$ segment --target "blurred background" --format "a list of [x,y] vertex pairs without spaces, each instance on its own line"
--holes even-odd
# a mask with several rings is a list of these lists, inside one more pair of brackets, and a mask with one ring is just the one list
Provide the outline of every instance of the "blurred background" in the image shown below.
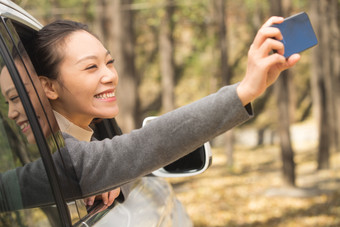
[[214,154],[213,165],[205,174],[191,178],[171,180],[178,197],[185,205],[196,226],[340,226],[340,34],[340,0],[189,0],[183,1],[173,0],[13,0],[44,24],[60,18],[76,20],[88,24],[91,29],[105,44],[115,59],[115,64],[120,77],[118,96],[121,111],[117,121],[125,133],[140,127],[143,119],[148,116],[161,114],[196,100],[218,90],[222,86],[240,81],[245,73],[248,50],[260,26],[272,15],[287,17],[303,11],[308,14],[319,41],[317,46],[302,53],[302,59],[293,69],[283,72],[277,83],[252,104],[256,115],[252,120],[211,141]]

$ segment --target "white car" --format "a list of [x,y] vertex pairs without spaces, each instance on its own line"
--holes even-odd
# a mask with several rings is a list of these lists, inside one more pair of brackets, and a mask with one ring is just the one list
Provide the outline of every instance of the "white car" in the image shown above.
[[[208,143],[182,159],[151,174],[135,181],[133,188],[127,199],[123,203],[115,202],[110,208],[104,209],[101,202],[86,210],[77,182],[63,180],[57,169],[62,169],[65,176],[73,176],[74,172],[68,161],[67,157],[60,151],[65,148],[63,139],[50,108],[46,103],[47,99],[39,87],[38,81],[29,61],[23,59],[22,45],[27,50],[36,31],[43,27],[40,23],[16,4],[6,0],[0,0],[0,67],[1,71],[0,80],[2,91],[0,97],[0,226],[122,226],[192,226],[192,223],[181,203],[175,198],[172,186],[161,177],[172,177],[189,176],[198,174],[207,169],[211,162],[211,155],[210,148]],[[114,136],[121,133],[114,118],[102,121],[94,126],[96,135],[101,139]],[[9,116],[9,107],[6,103],[4,95],[21,108],[20,116],[26,119],[19,121],[17,116]],[[11,85],[15,88],[7,90]]]

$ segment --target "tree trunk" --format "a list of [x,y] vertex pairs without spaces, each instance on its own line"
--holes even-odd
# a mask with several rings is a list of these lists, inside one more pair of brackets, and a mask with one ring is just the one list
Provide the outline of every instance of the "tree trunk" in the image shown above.
[[112,26],[113,20],[113,16],[111,10],[112,7],[109,0],[98,0],[96,4],[94,4],[95,8],[95,14],[93,26],[92,30],[104,44],[107,49],[112,50],[112,42],[109,42],[110,39],[112,39],[112,30],[113,30]]
[[59,13],[55,13],[60,9],[60,1],[58,0],[52,0],[51,3],[52,9],[52,13],[54,17],[55,21],[56,20],[63,18],[60,16],[63,16]]
[[340,121],[339,117],[340,113],[339,105],[340,99],[340,93],[339,88],[340,84],[339,80],[340,76],[339,61],[340,57],[339,42],[339,20],[338,12],[340,3],[336,0],[329,0],[325,1],[311,1],[311,17],[319,42],[318,46],[314,48],[313,53],[312,75],[313,77],[312,81],[313,93],[313,101],[319,109],[316,110],[319,124],[319,137],[318,160],[318,169],[327,169],[331,166],[329,161],[331,147],[339,150],[340,130]]
[[327,115],[328,115],[327,110],[327,101],[325,100],[326,96],[325,86],[323,81],[321,79],[318,84],[318,88],[320,93],[320,99],[321,97],[320,103],[321,103],[320,107],[321,107],[319,123],[319,141],[318,154],[318,158],[317,160],[318,164],[317,168],[318,170],[323,169],[328,169],[330,166],[329,158],[330,154],[330,138],[329,136],[330,120]]
[[340,153],[340,88],[340,40],[340,14],[339,16],[340,10],[340,1],[332,0],[331,2],[330,0],[329,13],[330,34],[329,36],[330,40],[329,45],[330,45],[331,67],[332,90],[333,102],[332,107],[333,105],[334,111],[333,109],[334,115],[334,145],[336,150]]
[[228,61],[227,37],[226,13],[226,0],[215,0],[215,7],[217,27],[217,37],[218,42],[217,43],[217,47],[220,52],[220,73],[223,79],[224,86],[230,84],[231,78],[232,77],[229,66]]
[[283,180],[285,184],[291,186],[295,186],[295,171],[294,152],[291,144],[290,131],[290,121],[289,100],[289,76],[291,72],[288,70],[283,72],[282,72],[280,77],[275,84],[275,88],[277,93],[278,113],[278,129],[280,141],[281,153],[282,162]]
[[136,128],[136,122],[139,122],[138,116],[139,105],[137,88],[138,90],[139,79],[136,73],[135,64],[134,42],[133,21],[133,12],[127,8],[129,7],[123,7],[132,3],[132,0],[113,0],[115,1],[110,1],[112,21],[110,37],[108,44],[112,44],[112,54],[116,61],[116,68],[120,76],[119,79],[119,83],[117,91],[118,102],[119,102],[120,113],[117,118],[120,126],[124,132],[129,132]]
[[[276,93],[277,91],[278,113],[278,128],[280,141],[282,162],[283,180],[285,184],[291,186],[295,186],[295,171],[294,152],[291,144],[290,131],[290,98],[290,94],[292,83],[290,78],[292,73],[290,70],[285,70],[287,71],[282,72],[275,85]],[[281,16],[286,17],[290,15],[291,9],[291,0],[283,1],[279,0],[270,0],[271,11],[273,15]]]
[[336,148],[337,146],[338,131],[336,125],[337,127],[337,119],[336,108],[335,104],[336,96],[335,95],[339,92],[335,92],[340,88],[335,86],[336,84],[334,72],[334,64],[339,64],[339,62],[334,62],[334,49],[333,42],[339,43],[339,40],[333,40],[333,34],[332,28],[334,20],[338,15],[333,15],[333,2],[338,2],[335,0],[329,0],[327,1],[319,1],[319,9],[323,15],[320,22],[323,22],[321,33],[322,33],[320,40],[320,47],[322,48],[323,64],[323,78],[325,86],[325,93],[326,111],[327,117],[329,121],[328,127],[331,148]]
[[[218,61],[217,68],[211,82],[215,87],[218,80],[217,78],[221,77],[223,85],[229,85],[232,77],[228,62],[227,34],[226,15],[226,0],[215,0],[211,1],[212,11],[211,10],[212,20],[212,25],[214,37],[215,45],[214,51],[219,57]],[[225,152],[227,156],[227,165],[232,167],[233,163],[233,131],[231,130],[224,134],[225,138]]]
[[337,148],[337,152],[340,152],[340,88],[340,41],[339,43],[340,37],[340,3],[339,0],[336,4],[336,7],[333,8],[334,11],[333,15],[336,15],[335,20],[337,25],[335,29],[336,29],[336,32],[334,36],[334,45],[335,55],[333,60],[334,62],[334,67],[335,79],[336,81],[335,86],[338,88],[336,89],[335,90],[336,101],[335,105],[337,109],[336,115],[338,119],[337,120],[337,127],[338,133],[337,144],[338,144]]
[[160,31],[159,41],[160,61],[160,67],[162,79],[162,110],[164,113],[173,110],[175,107],[174,93],[175,85],[175,74],[174,51],[174,42],[173,37],[174,23],[172,17],[174,13],[175,9],[174,4],[174,0],[166,0],[166,5],[164,15],[161,22]]

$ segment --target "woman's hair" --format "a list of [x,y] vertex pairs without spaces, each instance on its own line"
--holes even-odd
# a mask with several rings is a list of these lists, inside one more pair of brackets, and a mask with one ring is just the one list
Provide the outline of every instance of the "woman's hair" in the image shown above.
[[35,68],[38,75],[39,76],[43,75],[51,79],[57,79],[59,72],[59,66],[62,61],[64,56],[63,51],[63,46],[65,43],[65,39],[74,32],[83,30],[92,34],[88,29],[87,25],[77,22],[65,20],[58,20],[45,26],[40,30],[36,34],[33,40],[33,45],[30,46],[33,48],[29,52],[33,64]]

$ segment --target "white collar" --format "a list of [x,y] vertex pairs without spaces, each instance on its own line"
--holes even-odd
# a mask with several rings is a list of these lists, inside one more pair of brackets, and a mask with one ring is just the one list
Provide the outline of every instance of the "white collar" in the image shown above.
[[55,116],[58,124],[61,131],[67,133],[72,136],[81,141],[91,141],[91,138],[93,134],[93,131],[89,126],[87,130],[76,125],[70,121],[64,116],[54,110],[53,111]]

